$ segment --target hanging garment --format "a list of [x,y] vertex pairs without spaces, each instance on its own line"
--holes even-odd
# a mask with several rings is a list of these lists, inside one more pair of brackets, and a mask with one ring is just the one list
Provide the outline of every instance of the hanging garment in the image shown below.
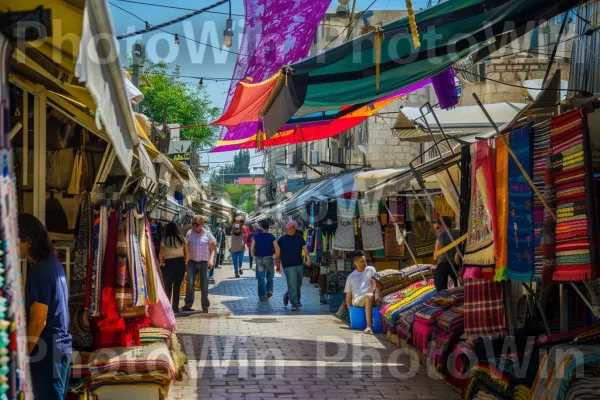
[[508,178],[509,190],[508,195],[509,205],[507,242],[508,262],[506,275],[508,279],[516,282],[529,283],[533,280],[534,266],[534,242],[533,219],[533,190],[523,174],[532,175],[532,138],[529,125],[522,128],[513,130],[510,134],[510,145],[524,170],[524,174],[511,156],[508,161]]
[[127,226],[126,237],[128,249],[128,261],[129,277],[131,284],[133,298],[132,299],[134,307],[142,307],[146,305],[147,293],[147,289],[143,262],[140,247],[139,237],[137,234],[137,229],[134,216],[132,211],[127,214]]
[[[546,161],[550,153],[550,121],[548,120],[533,126],[533,172],[532,179],[534,184],[541,194],[544,199],[548,202],[548,189],[545,184],[546,166]],[[542,202],[537,195],[533,195],[533,210],[534,238],[534,280],[539,281],[541,280],[544,263],[544,257],[542,245],[544,226],[544,217],[545,209]]]
[[114,288],[116,284],[117,260],[117,248],[120,212],[114,210],[109,217],[106,244],[106,248],[102,270],[101,285],[102,289],[101,302],[101,315],[109,320],[115,320],[119,319],[118,309],[116,304]]
[[482,140],[470,146],[472,164],[471,169],[471,203],[469,208],[468,235],[463,262],[468,265],[485,266],[495,265],[495,235],[494,231],[496,223],[495,190],[495,182],[493,169],[495,165],[494,153],[489,140]]
[[116,254],[117,258],[116,273],[116,287],[124,288],[128,281],[128,272],[127,265],[128,259],[127,240],[125,218],[119,211],[118,218],[118,228],[117,233]]
[[390,257],[404,257],[405,247],[404,240],[398,241],[396,228],[395,226],[387,226],[384,228],[385,242],[385,256]]
[[81,194],[87,190],[88,166],[87,158],[86,153],[83,149],[80,149],[75,157],[73,169],[70,182],[67,191],[70,195]]
[[399,226],[403,227],[405,223],[405,219],[406,205],[404,196],[389,196],[388,199],[390,220]]
[[437,238],[432,223],[427,218],[428,215],[431,219],[432,212],[431,205],[423,201],[410,200],[413,217],[413,219],[411,224],[414,235],[416,256],[421,257],[426,257],[432,255],[434,251]]
[[70,294],[69,303],[71,306],[84,307],[86,298],[88,274],[88,267],[91,261],[92,247],[92,219],[90,203],[90,193],[85,193],[82,197],[79,220],[79,229],[73,254],[73,260],[71,269],[70,284],[69,288]]
[[436,196],[433,198],[434,202],[434,209],[437,215],[435,219],[439,219],[440,217],[445,216],[449,217],[454,220],[454,211],[447,201],[445,197]]
[[332,247],[336,250],[345,251],[355,251],[355,238],[354,219],[356,215],[356,209],[357,201],[353,199],[338,198],[337,203],[338,209],[338,213],[337,217],[338,225],[336,230],[334,246]]
[[[463,146],[461,149],[461,170],[460,193],[460,197],[459,202],[461,211],[460,216],[460,224],[461,236],[469,232],[469,214],[471,213],[466,210],[470,210],[471,202],[471,178],[472,162],[470,148],[469,146]],[[461,247],[464,255],[464,248],[467,246],[465,242]]]
[[448,204],[452,209],[455,215],[460,215],[459,193],[457,191],[460,187],[460,170],[455,166],[445,171],[436,174],[436,178],[444,197]]
[[89,301],[88,311],[91,317],[97,317],[101,315],[102,272],[102,267],[104,264],[104,258],[105,254],[108,229],[108,211],[106,207],[102,206],[100,209],[98,218],[94,222],[93,240],[94,242],[94,253],[92,265],[92,271],[90,280]]
[[464,309],[465,331],[468,337],[473,340],[480,338],[495,338],[507,335],[504,307],[504,300],[502,288],[502,283],[486,280],[465,280],[465,298]]
[[[541,276],[542,281],[545,285],[551,283],[556,267],[556,221],[549,211],[544,208],[543,221],[543,227],[541,243],[543,259],[543,264]],[[552,210],[556,210],[556,197],[554,183],[554,176],[552,170],[552,156],[550,153],[545,160],[545,165],[544,186],[545,190],[544,199]]]
[[595,266],[597,249],[596,234],[597,230],[594,200],[594,191],[588,135],[586,133],[586,124],[582,110],[576,110],[553,118],[551,124],[551,135],[553,170],[554,179],[556,190],[556,269],[552,278],[556,281],[579,281],[594,278],[596,272],[591,269]]
[[381,225],[379,219],[379,201],[369,202],[368,200],[359,201],[359,212],[363,245],[362,249],[369,251],[383,249],[384,247]]
[[53,151],[49,151],[47,155],[48,166],[47,187],[60,190],[64,190],[68,188],[70,184],[71,178],[75,163],[75,157],[74,150],[70,148]]
[[[508,263],[507,236],[508,230],[508,150],[500,138],[496,138],[496,196],[497,228],[497,254],[495,266],[495,272],[494,281],[501,281],[506,280],[506,270]],[[507,142],[509,139],[508,135],[504,135]]]

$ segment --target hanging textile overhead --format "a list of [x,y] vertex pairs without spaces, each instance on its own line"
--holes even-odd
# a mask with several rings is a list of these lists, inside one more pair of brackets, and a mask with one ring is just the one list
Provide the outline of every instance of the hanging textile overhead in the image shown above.
[[[269,80],[273,85],[278,79],[269,79],[280,70],[283,65],[298,61],[308,54],[320,22],[330,3],[330,0],[316,0],[309,2],[298,0],[244,0],[244,10],[245,20],[240,49],[224,109],[228,111],[234,101],[234,94],[238,96],[244,92],[244,97],[264,91],[264,86],[252,84]],[[258,121],[235,123],[233,128],[229,127],[233,122],[232,115],[228,116],[227,128],[223,128],[220,135],[219,140],[239,140],[254,136],[258,131]],[[262,110],[256,108],[256,115]],[[257,100],[256,105],[263,103]]]
[[[304,106],[322,109],[350,104],[367,103],[440,73],[469,54],[484,47],[489,40],[500,34],[507,34],[505,21],[514,22],[514,33],[520,36],[540,23],[572,7],[579,0],[563,0],[552,2],[541,0],[450,0],[416,14],[416,19],[421,45],[419,49],[415,49],[411,40],[398,40],[405,36],[409,38],[411,34],[409,20],[405,18],[383,27],[383,40],[376,50],[375,32],[365,35],[285,68],[286,85],[278,86],[271,95],[268,110],[263,110],[266,137],[271,137]],[[427,36],[428,27],[436,27],[436,37],[442,37],[433,44]],[[375,66],[375,52],[381,53]],[[457,39],[469,37],[469,41]],[[375,81],[379,81],[378,89]]]

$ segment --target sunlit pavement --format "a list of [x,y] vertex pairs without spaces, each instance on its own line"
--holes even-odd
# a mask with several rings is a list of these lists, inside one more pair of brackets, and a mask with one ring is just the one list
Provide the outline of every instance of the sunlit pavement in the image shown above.
[[[184,380],[172,386],[168,399],[342,399],[349,398],[372,399],[459,399],[460,395],[442,381],[430,378],[425,368],[381,335],[367,335],[351,330],[328,311],[328,307],[320,305],[318,290],[305,279],[302,292],[302,309],[297,313],[283,307],[282,297],[286,290],[285,277],[275,276],[274,296],[266,303],[258,300],[255,270],[249,270],[246,263],[242,278],[234,278],[233,267],[226,264],[215,272],[216,283],[210,286],[210,309],[208,314],[196,313],[178,316],[178,337],[189,359]],[[195,308],[200,308],[200,293],[196,292]]]

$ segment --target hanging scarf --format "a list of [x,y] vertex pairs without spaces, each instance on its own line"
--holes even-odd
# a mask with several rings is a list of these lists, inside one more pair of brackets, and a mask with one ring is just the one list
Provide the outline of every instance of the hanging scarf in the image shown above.
[[[548,202],[548,189],[545,184],[546,165],[546,161],[550,153],[549,140],[550,142],[550,121],[548,120],[533,127],[533,170],[532,179],[536,187],[542,195],[544,199]],[[545,209],[541,200],[534,194],[533,213],[534,235],[534,280],[539,281],[541,280],[544,263],[544,258],[542,244],[544,228],[544,217]]]
[[115,210],[110,215],[108,223],[106,247],[101,277],[102,296],[101,297],[101,315],[111,320],[118,319],[119,317],[117,306],[115,299],[115,294],[114,287],[116,283],[117,255],[117,249],[120,213]]
[[104,260],[107,236],[107,208],[102,206],[98,217],[94,223],[94,233],[93,237],[94,243],[94,255],[91,272],[91,276],[89,286],[89,294],[88,311],[91,317],[96,317],[101,315],[101,301],[102,279],[102,267]]
[[495,186],[493,169],[495,165],[494,153],[488,140],[482,140],[470,146],[472,163],[471,176],[471,205],[469,210],[468,231],[469,235],[467,241],[463,263],[470,265],[483,266],[495,265],[495,227],[496,223]]
[[118,217],[118,221],[117,242],[116,247],[117,251],[116,276],[116,281],[117,287],[121,288],[125,287],[128,281],[128,276],[127,265],[128,259],[127,240],[125,219],[123,215],[119,212]]
[[88,167],[88,163],[86,153],[83,149],[80,149],[76,155],[70,182],[67,190],[68,194],[75,195],[84,193],[87,189]]
[[166,329],[172,332],[176,332],[176,321],[169,298],[167,296],[160,279],[160,274],[156,260],[150,246],[151,230],[148,220],[144,218],[146,240],[145,253],[146,268],[148,281],[153,283],[147,286],[153,293],[148,295],[150,299],[155,299],[156,302],[150,304],[148,308],[149,317],[154,327]]
[[508,219],[508,149],[501,140],[497,137],[496,142],[496,193],[497,231],[497,248],[498,254],[496,260],[496,268],[494,281],[502,281],[507,279],[506,274],[506,268],[508,264],[507,239]]
[[91,231],[92,227],[90,201],[90,193],[85,193],[82,197],[80,209],[79,230],[73,254],[73,261],[71,269],[70,284],[69,290],[70,294],[69,302],[71,306],[77,306],[84,307],[86,302],[88,267],[91,261],[92,239]]
[[[508,279],[518,282],[529,283],[533,280],[534,266],[534,243],[533,220],[533,191],[519,167],[512,157],[508,161],[509,205],[507,247],[508,255],[508,263],[506,275]],[[510,145],[525,171],[530,177],[532,172],[532,138],[529,125],[510,132]]]
[[[541,276],[542,281],[545,285],[551,283],[556,266],[556,222],[552,215],[544,208],[543,221],[543,226],[541,242],[543,261]],[[545,191],[544,198],[549,206],[554,210],[556,201],[554,182],[554,177],[552,171],[552,157],[550,153],[546,158],[545,163],[544,186]]]
[[465,331],[470,339],[474,340],[481,337],[486,338],[495,338],[507,335],[504,307],[504,300],[502,287],[502,283],[485,280],[465,280],[464,322]]
[[146,303],[147,293],[143,262],[140,249],[139,239],[136,235],[135,217],[131,211],[127,216],[127,226],[126,237],[128,249],[128,258],[129,276],[132,288],[132,298],[134,307],[143,307]]

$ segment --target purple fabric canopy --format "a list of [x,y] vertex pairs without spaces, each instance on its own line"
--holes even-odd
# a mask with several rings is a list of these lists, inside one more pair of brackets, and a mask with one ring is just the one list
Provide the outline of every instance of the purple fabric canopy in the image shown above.
[[[276,73],[284,65],[296,62],[307,56],[318,25],[332,0],[314,0],[310,1],[300,0],[244,0],[245,12],[245,26],[241,46],[224,110],[228,108],[238,82],[250,76],[254,82],[261,82]],[[236,129],[230,131],[226,128],[221,129],[220,140],[234,140],[247,138],[255,135],[258,129],[258,122],[240,124]]]

